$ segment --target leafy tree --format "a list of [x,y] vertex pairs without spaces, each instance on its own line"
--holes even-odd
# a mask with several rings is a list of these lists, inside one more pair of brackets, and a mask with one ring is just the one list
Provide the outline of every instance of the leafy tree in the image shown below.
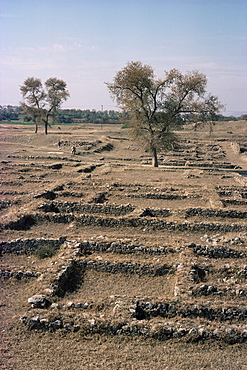
[[153,160],[153,166],[158,168],[158,152],[161,150],[172,150],[179,140],[174,132],[185,122],[187,116],[199,119],[205,121],[214,120],[218,112],[222,107],[217,98],[211,95],[206,96],[206,90],[207,80],[205,75],[196,70],[183,74],[175,68],[165,73],[164,79],[156,79],[152,67],[138,62],[129,62],[126,67],[117,72],[112,83],[106,83],[112,97],[122,109],[130,114],[130,122],[133,137],[144,144],[152,152]]
[[247,114],[242,114],[239,118],[239,120],[247,120]]
[[210,95],[204,100],[204,104],[202,107],[201,114],[200,112],[199,118],[204,125],[205,123],[209,125],[209,131],[210,135],[211,135],[213,131],[213,127],[215,124],[219,119],[219,110],[224,107],[223,105],[219,103],[218,98],[212,95]]
[[35,124],[35,131],[37,134],[38,128],[38,124],[41,123],[42,117],[42,109],[44,106],[44,101],[46,96],[42,85],[41,80],[33,77],[30,77],[25,80],[23,85],[21,86],[20,87],[21,93],[24,100],[24,101],[20,103],[22,108],[24,112],[31,116],[32,120]]
[[47,134],[47,131],[50,120],[55,121],[58,111],[63,101],[67,100],[69,94],[66,88],[66,83],[62,80],[55,78],[49,78],[45,83],[45,89],[43,86],[41,80],[33,77],[28,77],[24,82],[22,86],[20,86],[21,93],[24,100],[21,104],[22,109],[23,108],[24,112],[31,116],[33,121],[36,126],[35,132],[39,131],[38,130],[38,124],[44,123],[45,127],[45,134]]
[[54,123],[56,116],[61,105],[63,101],[67,100],[68,96],[69,98],[69,94],[66,88],[66,83],[62,80],[55,78],[49,78],[45,83],[46,88],[47,92],[46,98],[48,105],[49,108],[45,110],[44,115],[43,121],[45,125],[45,132],[47,135],[47,129],[49,122],[49,118],[51,117]]

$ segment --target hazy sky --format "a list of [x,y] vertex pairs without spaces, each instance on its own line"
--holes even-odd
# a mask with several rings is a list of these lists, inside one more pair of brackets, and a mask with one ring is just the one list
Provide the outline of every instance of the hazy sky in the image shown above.
[[247,0],[0,0],[0,32],[1,36],[0,69],[1,73],[0,104],[18,105],[21,99],[19,87],[27,77],[37,77],[44,81],[50,77],[57,77],[66,80],[71,97],[61,107],[100,110],[102,105],[106,109],[116,109],[116,104],[111,99],[104,82],[111,82],[116,72],[125,66],[128,61],[140,61],[153,67],[158,77],[162,77],[165,71],[176,68],[184,72],[195,69],[206,74],[208,79],[208,91],[219,97],[220,101],[226,105],[226,114],[247,112]]

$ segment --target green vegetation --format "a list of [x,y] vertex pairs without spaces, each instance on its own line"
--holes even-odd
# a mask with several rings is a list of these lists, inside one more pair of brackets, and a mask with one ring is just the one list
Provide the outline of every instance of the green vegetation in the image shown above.
[[[99,124],[125,124],[127,120],[128,122],[129,116],[127,113],[122,113],[117,111],[111,110],[98,111],[94,110],[68,109],[58,109],[57,114],[56,120],[56,124],[84,124],[88,123]],[[24,112],[24,110],[20,107],[9,106],[5,107],[0,106],[0,122],[3,121],[9,123],[22,124],[27,125],[31,125],[35,124],[35,123],[31,115]]]
[[18,120],[19,118],[19,113],[23,110],[19,107],[11,106],[12,105],[5,106],[1,106],[0,104],[0,123],[1,121]]
[[123,126],[121,128],[123,129],[130,128],[129,124],[127,123],[123,124]]
[[69,109],[64,109],[59,111],[58,116],[58,121],[61,123],[83,123],[106,124],[117,124],[122,123],[129,118],[128,114],[119,112],[112,110],[106,111],[108,110],[102,111],[91,110]]
[[49,258],[55,255],[57,251],[53,246],[40,246],[35,250],[33,254],[38,258],[41,259]]

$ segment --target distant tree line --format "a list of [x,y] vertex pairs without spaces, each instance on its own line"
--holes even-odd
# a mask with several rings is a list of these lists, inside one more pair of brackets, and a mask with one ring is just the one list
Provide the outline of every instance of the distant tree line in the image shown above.
[[238,117],[232,116],[233,115],[229,116],[219,115],[218,117],[218,121],[231,121],[246,120],[247,122],[247,114],[243,114]]
[[[60,109],[58,112],[57,122],[66,124],[81,123],[92,123],[99,124],[106,123],[110,124],[125,123],[129,119],[129,115],[118,111],[110,110],[99,111],[86,109],[87,110],[75,109]],[[14,106],[10,105],[4,106],[0,105],[0,121],[14,121],[21,120],[25,122],[32,122],[32,117],[24,113],[23,109],[19,106]],[[238,117],[230,116],[218,115],[217,120],[220,121],[228,121],[247,120],[247,114],[243,114]],[[192,118],[186,123],[192,122],[193,118]]]
[[99,111],[93,110],[67,109],[63,109],[58,112],[58,121],[61,123],[83,123],[106,124],[112,124],[123,123],[124,120],[128,119],[128,114],[112,110],[106,110],[102,111],[98,110]]
[[9,106],[0,106],[0,121],[4,121],[5,120],[10,121],[15,120],[19,120],[19,114],[21,110],[19,107],[14,107],[16,106],[7,105]]
[[[75,109],[59,109],[57,116],[57,123],[66,124],[81,123],[110,124],[121,124],[126,122],[129,118],[127,113],[123,113],[118,111],[110,110],[97,110],[99,111],[86,109],[87,110]],[[5,121],[20,120],[24,122],[32,122],[32,116],[25,113],[21,106],[10,106],[12,105],[4,106],[0,106],[0,121]]]

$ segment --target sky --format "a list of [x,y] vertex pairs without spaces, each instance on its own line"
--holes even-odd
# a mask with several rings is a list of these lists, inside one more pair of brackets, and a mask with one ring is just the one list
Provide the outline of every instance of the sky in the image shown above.
[[62,106],[62,108],[117,110],[116,102],[111,99],[105,82],[112,82],[116,73],[131,61],[138,61],[152,66],[158,79],[162,78],[165,72],[175,67],[184,73],[195,69],[207,75],[208,82],[207,91],[217,96],[225,106],[224,115],[233,114],[237,116],[247,112],[247,0],[0,0],[0,105],[19,105],[21,100],[20,87],[27,77],[40,78],[44,83],[50,76],[65,80],[71,97]]

